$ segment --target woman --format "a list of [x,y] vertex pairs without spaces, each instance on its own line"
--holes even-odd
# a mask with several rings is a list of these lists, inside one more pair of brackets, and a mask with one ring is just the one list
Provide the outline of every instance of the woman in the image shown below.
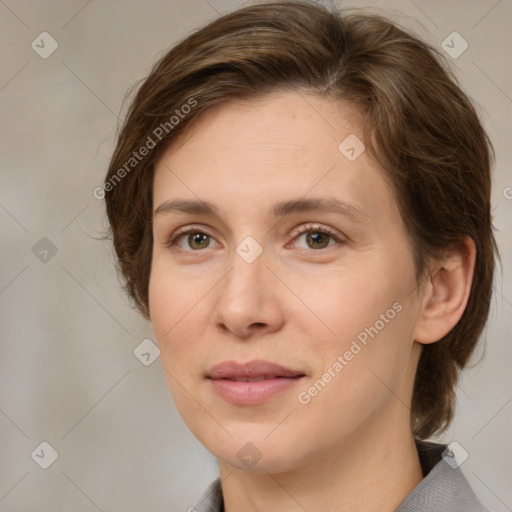
[[191,511],[395,511],[484,510],[465,480],[451,448],[426,441],[449,426],[454,406],[454,387],[477,342],[487,318],[491,294],[495,249],[490,212],[490,144],[474,109],[432,48],[380,17],[360,13],[340,14],[310,2],[277,2],[252,6],[224,16],[185,39],[160,60],[137,92],[119,136],[104,187],[114,246],[129,294],[154,329],[167,382],[179,413],[194,434],[219,461],[220,477]]

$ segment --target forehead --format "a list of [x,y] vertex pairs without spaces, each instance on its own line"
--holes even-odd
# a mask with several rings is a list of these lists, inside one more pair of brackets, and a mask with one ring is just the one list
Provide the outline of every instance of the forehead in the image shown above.
[[[306,150],[325,154],[325,149],[337,149],[342,137],[355,132],[362,139],[360,129],[361,115],[354,105],[303,92],[293,92],[275,92],[250,100],[228,100],[209,109],[196,120],[191,128],[173,142],[169,150],[178,154],[180,148],[186,144],[188,150],[208,144],[212,157],[215,153],[234,150],[250,152],[256,150],[261,151],[260,159],[282,157],[289,158],[294,156],[300,157]],[[222,154],[223,158],[227,160],[228,154]]]
[[235,203],[245,211],[255,209],[287,199],[296,199],[307,195],[333,197],[354,203],[361,209],[380,218],[383,208],[394,209],[394,201],[382,171],[364,148],[360,113],[351,105],[299,92],[281,93],[266,96],[255,101],[232,101],[221,104],[209,110],[166,150],[156,165],[154,187],[154,210],[163,201],[176,198],[202,200],[225,206]]

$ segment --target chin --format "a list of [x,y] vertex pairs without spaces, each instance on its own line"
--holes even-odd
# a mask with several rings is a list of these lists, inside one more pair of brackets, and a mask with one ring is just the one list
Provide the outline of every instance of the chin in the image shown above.
[[207,436],[196,436],[209,452],[218,459],[239,470],[251,473],[281,473],[289,471],[301,465],[299,459],[306,458],[306,453],[302,458],[298,452],[298,447],[303,451],[305,447],[303,442],[291,436],[291,432],[282,431],[280,435],[268,434],[272,429],[265,428],[260,432],[251,427],[249,433],[246,428],[244,432],[238,432],[231,437],[225,433],[222,438]]

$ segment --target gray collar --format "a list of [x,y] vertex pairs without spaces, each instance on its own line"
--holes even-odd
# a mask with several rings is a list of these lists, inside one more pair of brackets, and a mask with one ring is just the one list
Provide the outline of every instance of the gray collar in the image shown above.
[[[479,512],[488,512],[479,501],[470,486],[459,466],[453,467],[441,457],[447,450],[447,446],[417,441],[417,446],[424,473],[424,478],[398,508],[396,512]],[[435,464],[431,469],[427,468],[429,462]],[[424,464],[427,456],[426,467]]]

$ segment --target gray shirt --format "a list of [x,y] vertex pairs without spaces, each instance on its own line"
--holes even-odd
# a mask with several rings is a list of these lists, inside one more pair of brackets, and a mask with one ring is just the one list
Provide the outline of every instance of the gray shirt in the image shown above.
[[[459,467],[454,468],[441,457],[447,446],[431,443],[417,441],[417,448],[423,472],[424,478],[398,508],[395,512],[488,512],[479,501]],[[220,479],[216,479],[209,487],[195,506],[189,512],[225,512]]]

